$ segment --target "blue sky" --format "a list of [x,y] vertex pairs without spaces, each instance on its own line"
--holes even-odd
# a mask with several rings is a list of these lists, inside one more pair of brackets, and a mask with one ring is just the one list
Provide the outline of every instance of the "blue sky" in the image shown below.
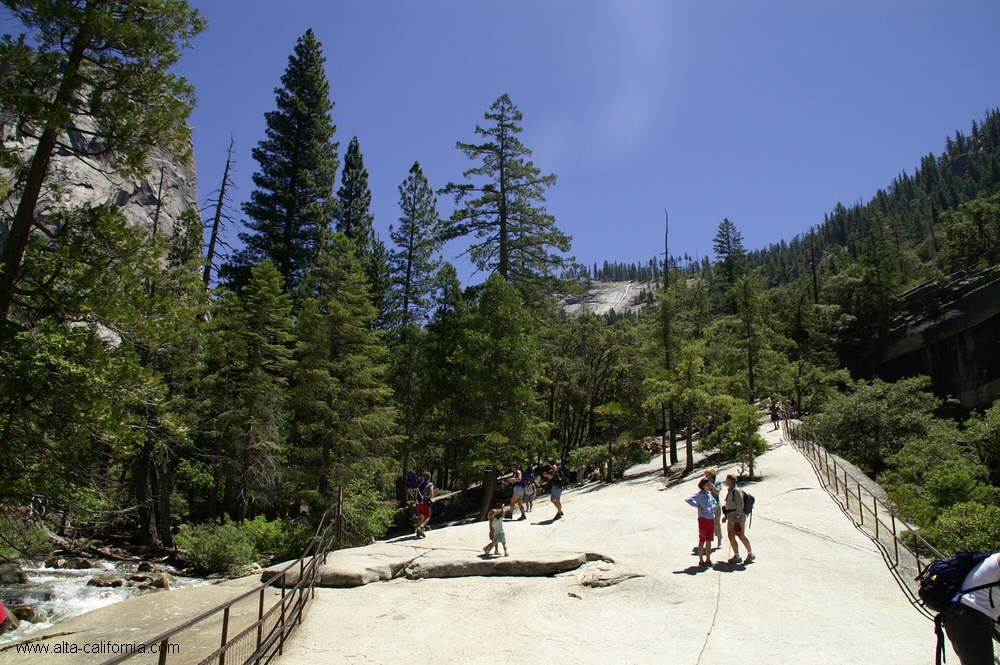
[[[726,216],[738,226],[751,249],[790,238],[821,222],[835,204],[865,201],[904,169],[911,172],[923,154],[942,152],[945,138],[1000,105],[1000,2],[853,2],[849,0],[788,2],[538,1],[456,1],[194,0],[210,24],[176,68],[195,85],[199,103],[191,119],[203,199],[219,185],[230,133],[237,141],[236,203],[249,197],[256,164],[249,153],[264,134],[264,113],[274,109],[274,91],[298,37],[311,27],[323,44],[341,152],[356,134],[369,172],[377,230],[388,243],[388,225],[399,217],[397,186],[417,159],[434,187],[439,189],[472,165],[455,147],[456,141],[476,141],[474,129],[496,97],[507,92],[524,115],[522,139],[538,167],[559,177],[545,204],[561,229],[574,238],[572,254],[582,263],[646,260],[662,250],[664,207],[670,212],[672,254],[706,255],[719,222]],[[444,217],[453,209],[445,196],[438,203]],[[445,255],[451,261],[464,247],[451,245]],[[471,273],[464,259],[456,259],[461,275]]]

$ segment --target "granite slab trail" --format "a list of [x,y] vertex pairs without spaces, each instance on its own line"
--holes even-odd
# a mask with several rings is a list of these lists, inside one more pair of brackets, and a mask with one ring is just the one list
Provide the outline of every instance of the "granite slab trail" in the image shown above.
[[[932,664],[935,644],[933,623],[908,602],[875,546],[848,518],[821,487],[809,462],[766,424],[761,431],[773,448],[759,458],[756,469],[763,479],[748,486],[757,500],[749,535],[757,560],[747,565],[729,565],[729,543],[713,553],[714,568],[699,569],[693,549],[697,539],[696,512],[682,500],[695,492],[700,471],[664,486],[657,461],[631,469],[622,481],[566,489],[563,498],[565,516],[557,521],[547,497],[540,497],[527,521],[505,522],[511,560],[551,560],[583,554],[586,560],[573,569],[539,577],[495,574],[503,556],[483,563],[482,550],[489,538],[486,523],[432,530],[425,539],[403,539],[374,546],[393,562],[384,547],[409,547],[418,555],[395,573],[356,587],[319,589],[303,623],[276,662],[282,665],[353,663],[394,664],[418,659],[444,665],[531,661],[581,664],[638,663],[702,664],[716,663],[813,665],[863,663]],[[417,566],[464,567],[464,576],[406,575]],[[949,662],[959,662],[949,650]],[[723,465],[721,475],[734,469]]]

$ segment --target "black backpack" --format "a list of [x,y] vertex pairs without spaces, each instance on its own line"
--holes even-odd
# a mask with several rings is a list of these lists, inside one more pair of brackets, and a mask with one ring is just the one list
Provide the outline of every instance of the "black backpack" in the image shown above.
[[[992,587],[1000,586],[1000,580],[962,590],[962,585],[971,570],[990,556],[988,552],[978,552],[962,549],[953,556],[934,561],[925,568],[915,579],[919,581],[918,594],[923,604],[929,609],[937,613],[934,618],[937,641],[936,664],[941,665],[944,653],[944,636],[942,628],[944,617],[953,612],[959,601],[959,596]],[[990,602],[992,607],[993,601],[991,589]]]

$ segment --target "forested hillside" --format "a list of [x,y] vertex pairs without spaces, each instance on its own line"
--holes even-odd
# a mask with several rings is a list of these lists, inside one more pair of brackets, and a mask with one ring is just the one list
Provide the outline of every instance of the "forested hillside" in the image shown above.
[[[417,160],[399,178],[399,215],[387,240],[375,231],[369,175],[361,140],[354,136],[342,153],[322,46],[311,29],[299,38],[278,84],[263,138],[252,152],[255,188],[241,206],[240,249],[220,257],[214,231],[228,199],[222,186],[210,221],[189,208],[171,228],[130,224],[114,204],[94,208],[61,196],[41,215],[39,196],[61,192],[46,166],[55,150],[75,150],[103,169],[148,174],[150,145],[186,157],[193,91],[169,70],[203,22],[185,3],[162,4],[163,19],[152,24],[129,3],[83,4],[54,17],[27,3],[18,18],[39,30],[36,40],[0,42],[0,59],[17,74],[0,77],[0,106],[20,132],[39,139],[2,152],[5,195],[0,293],[0,556],[17,560],[45,551],[45,530],[91,543],[119,543],[189,558],[205,570],[240,567],[267,552],[291,554],[344,487],[348,516],[365,537],[382,534],[393,516],[395,485],[407,470],[428,470],[440,492],[483,483],[483,509],[493,504],[497,475],[510,464],[554,456],[573,466],[595,464],[608,480],[648,454],[639,443],[646,435],[664,436],[663,467],[683,456],[690,471],[696,442],[755,471],[761,398],[789,400],[806,413],[824,412],[814,431],[890,486],[890,496],[946,544],[963,540],[950,508],[973,504],[986,542],[1000,534],[998,412],[957,423],[934,417],[939,403],[919,380],[890,387],[851,380],[845,361],[870,353],[886,338],[904,286],[988,256],[1000,236],[996,112],[934,159],[865,206],[838,210],[815,232],[764,252],[747,252],[735,223],[722,219],[714,243],[715,260],[581,267],[568,255],[571,241],[543,204],[557,177],[536,166],[520,137],[524,117],[506,93],[454,135],[469,168],[448,183],[430,183]],[[632,316],[568,316],[550,296],[570,290],[562,275],[574,280],[626,278],[653,282],[656,292],[639,294],[651,304]],[[460,242],[482,282],[463,286],[440,252],[445,241]],[[78,44],[78,59],[63,63],[61,43]],[[449,197],[455,212],[442,219],[437,196]],[[128,58],[137,48],[155,55],[137,64]],[[75,122],[103,129],[91,139]]]

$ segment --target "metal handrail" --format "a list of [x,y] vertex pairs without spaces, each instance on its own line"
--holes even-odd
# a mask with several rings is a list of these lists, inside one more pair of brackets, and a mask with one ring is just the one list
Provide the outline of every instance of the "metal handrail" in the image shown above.
[[[804,437],[800,427],[790,427],[789,436],[792,443],[810,461],[826,490],[840,502],[844,511],[878,546],[891,570],[912,604],[926,616],[933,619],[935,613],[925,607],[917,594],[918,586],[917,577],[935,559],[943,558],[943,554],[924,539],[886,503],[864,488],[859,480],[838,465],[836,459],[814,436]],[[995,663],[1000,664],[1000,635],[994,630]],[[906,538],[902,538],[897,525],[902,525]],[[891,553],[887,543],[891,539]],[[852,494],[852,483],[857,492]],[[889,515],[889,521],[885,521],[885,515]],[[866,509],[869,516],[866,521]]]
[[[319,577],[319,566],[326,561],[326,555],[331,550],[340,549],[345,539],[355,540],[344,520],[343,505],[343,488],[339,488],[337,506],[332,506],[323,514],[313,537],[301,556],[265,582],[230,600],[206,611],[136,646],[133,650],[105,661],[100,665],[118,665],[144,652],[148,654],[152,645],[159,645],[158,665],[166,665],[170,645],[174,636],[218,614],[223,613],[219,648],[202,660],[200,665],[216,662],[220,665],[239,665],[269,663],[274,656],[282,653],[285,640],[301,621],[305,606],[315,594],[315,587]],[[233,606],[255,594],[259,595],[257,620],[234,637],[229,639],[230,611]],[[248,657],[235,661],[227,659],[228,652],[246,640],[249,636],[255,636],[253,650]],[[277,580],[280,584],[282,598],[265,612],[265,591],[274,585]],[[289,590],[286,581],[295,567],[298,567],[298,580]],[[265,634],[265,627],[280,611],[280,617]],[[336,512],[334,519],[327,519],[335,508]]]

